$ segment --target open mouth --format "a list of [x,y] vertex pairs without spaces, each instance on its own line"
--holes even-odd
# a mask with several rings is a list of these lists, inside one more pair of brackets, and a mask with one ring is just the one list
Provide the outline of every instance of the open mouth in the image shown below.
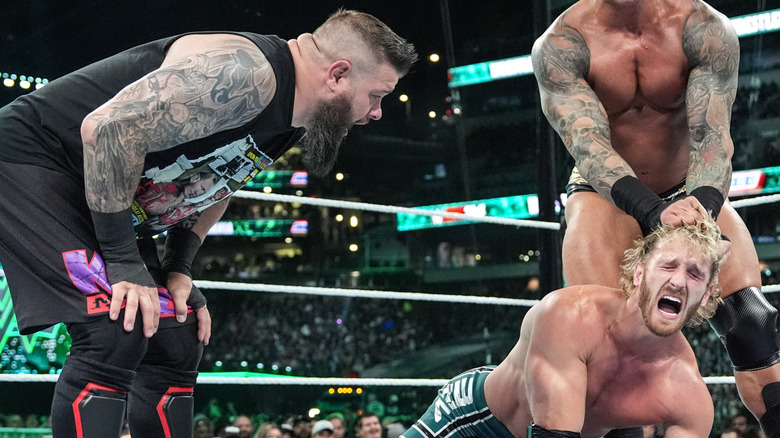
[[668,315],[675,315],[679,314],[682,308],[682,299],[669,295],[665,295],[661,297],[658,303],[658,307],[661,312]]

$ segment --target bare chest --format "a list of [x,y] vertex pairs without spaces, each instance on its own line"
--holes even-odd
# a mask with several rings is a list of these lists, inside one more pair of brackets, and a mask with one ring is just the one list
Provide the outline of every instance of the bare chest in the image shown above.
[[635,362],[625,362],[617,365],[589,370],[585,421],[583,428],[583,436],[600,436],[613,428],[664,423],[669,420],[671,394],[681,389],[674,388],[669,375],[663,368]]
[[611,117],[629,109],[649,106],[657,111],[671,111],[684,107],[688,73],[688,63],[682,48],[681,36],[669,31],[660,30],[656,33],[646,33],[639,35],[623,32],[595,33],[586,37],[590,51],[590,66],[588,74],[588,81]]

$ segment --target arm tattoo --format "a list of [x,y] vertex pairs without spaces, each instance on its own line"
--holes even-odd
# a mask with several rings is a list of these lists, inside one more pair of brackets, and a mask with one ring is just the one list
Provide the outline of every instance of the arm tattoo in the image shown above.
[[700,186],[711,186],[717,188],[726,198],[731,182],[731,157],[733,153],[733,145],[730,133],[731,108],[735,99],[739,61],[739,47],[735,32],[723,18],[703,6],[692,12],[686,22],[683,39],[683,48],[691,68],[686,96],[686,100],[691,139],[690,163],[687,178],[688,191]]
[[203,212],[199,211],[191,215],[190,215],[183,220],[175,224],[175,227],[186,229],[192,229],[197,222],[202,213]]
[[633,171],[611,146],[609,122],[597,96],[585,79],[589,69],[590,51],[584,38],[577,30],[567,25],[564,16],[550,31],[537,41],[532,54],[533,65],[540,91],[543,112],[560,137],[574,159],[579,170],[598,192],[610,200],[610,190],[615,181],[626,175],[633,175]]
[[247,40],[225,39],[220,45],[207,51],[161,67],[127,87],[88,117],[96,128],[84,137],[85,180],[88,202],[91,208],[101,211],[118,211],[128,206],[132,200],[147,153],[166,149],[222,131],[238,127],[257,116],[268,104],[275,94],[276,84],[274,73],[268,61],[256,46]]

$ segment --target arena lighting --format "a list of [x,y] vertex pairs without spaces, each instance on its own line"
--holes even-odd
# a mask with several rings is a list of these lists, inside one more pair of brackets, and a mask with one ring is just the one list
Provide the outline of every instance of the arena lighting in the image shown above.
[[[534,74],[530,55],[526,55],[450,68],[448,72],[448,86],[452,88],[488,82],[503,79]],[[739,38],[774,32],[780,30],[780,9],[729,18]]]
[[36,77],[27,75],[19,75],[12,73],[0,72],[0,75],[3,79],[3,84],[7,87],[14,87],[18,83],[19,87],[23,89],[30,89],[35,83],[35,90],[48,84],[49,80],[45,78]]
[[308,173],[305,171],[279,170],[266,170],[259,173],[250,181],[246,184],[245,189],[256,191],[263,190],[266,186],[273,189],[284,188],[294,188],[299,189],[308,185]]
[[331,387],[327,390],[329,394],[333,395],[337,394],[342,395],[362,394],[364,390],[360,387],[355,388],[351,387]]
[[[539,217],[539,200],[536,194],[519,195],[454,203],[420,206],[415,208],[426,210],[438,210],[450,213],[462,213],[473,216],[488,217],[498,217],[516,219],[533,219]],[[729,199],[750,195],[767,195],[780,193],[780,166],[762,168],[737,171],[732,172],[732,180],[729,193]],[[461,219],[438,216],[427,216],[405,213],[397,213],[397,231],[408,231],[438,227],[475,223],[467,219]],[[555,211],[558,215],[566,204],[566,197],[564,192],[555,203]]]

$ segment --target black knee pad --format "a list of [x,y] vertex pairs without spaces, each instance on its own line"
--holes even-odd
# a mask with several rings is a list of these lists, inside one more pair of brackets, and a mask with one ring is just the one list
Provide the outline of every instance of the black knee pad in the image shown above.
[[760,425],[767,438],[780,438],[780,382],[775,382],[764,386],[762,390],[762,397],[766,408],[766,412],[759,420]]
[[631,427],[629,428],[613,429],[604,436],[604,438],[644,438],[644,433],[642,427]]
[[777,331],[778,310],[768,303],[758,288],[752,287],[741,290],[725,299],[709,322],[714,331],[718,335],[725,346],[728,353],[734,369],[738,371],[749,371],[767,368],[780,362],[780,338]]
[[55,436],[61,437],[100,438],[119,436],[124,421],[127,395],[134,372],[114,367],[86,358],[69,356],[58,379],[52,404],[52,426]]
[[133,436],[183,438],[192,436],[192,428],[194,405],[194,400],[192,396],[197,377],[197,371],[183,371],[160,366],[142,364],[138,367],[129,398],[128,413],[130,424],[130,431]]
[[97,361],[113,366],[131,370],[136,368],[144,356],[148,345],[148,339],[143,335],[141,315],[139,311],[134,328],[130,333],[124,330],[123,326],[124,310],[116,321],[112,321],[108,316],[104,315],[86,323],[69,323],[67,327],[72,340],[70,351],[71,355],[82,357]]

